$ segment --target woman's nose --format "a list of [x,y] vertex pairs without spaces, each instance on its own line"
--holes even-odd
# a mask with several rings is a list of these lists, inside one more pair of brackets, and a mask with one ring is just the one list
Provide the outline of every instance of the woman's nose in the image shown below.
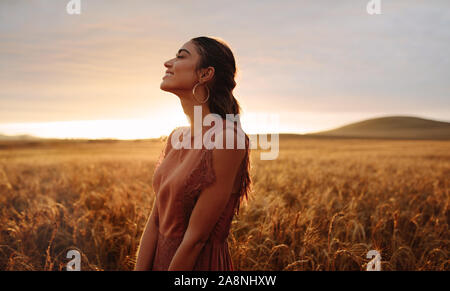
[[164,65],[165,67],[169,68],[172,64],[171,65],[171,60],[169,60],[165,62]]

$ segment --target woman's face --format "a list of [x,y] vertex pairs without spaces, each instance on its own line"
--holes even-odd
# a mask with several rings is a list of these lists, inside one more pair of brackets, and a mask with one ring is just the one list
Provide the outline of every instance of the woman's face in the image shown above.
[[190,40],[180,48],[175,57],[165,62],[164,65],[167,69],[164,73],[163,80],[160,85],[161,90],[174,93],[181,92],[188,90],[191,91],[193,87],[198,81],[198,76],[195,70],[198,62],[200,60],[200,56],[197,52],[194,44]]

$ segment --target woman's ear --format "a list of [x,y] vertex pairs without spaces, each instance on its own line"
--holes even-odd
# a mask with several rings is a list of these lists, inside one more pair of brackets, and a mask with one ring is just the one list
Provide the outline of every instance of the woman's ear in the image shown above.
[[201,77],[201,81],[206,82],[212,79],[214,75],[215,71],[214,67],[211,66],[207,68],[202,70]]

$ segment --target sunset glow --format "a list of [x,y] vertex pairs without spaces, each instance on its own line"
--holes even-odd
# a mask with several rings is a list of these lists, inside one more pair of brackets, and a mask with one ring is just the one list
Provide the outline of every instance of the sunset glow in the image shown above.
[[266,123],[253,120],[251,115],[279,115],[278,132],[305,133],[326,130],[370,118],[393,115],[409,115],[449,122],[450,61],[447,53],[450,49],[450,33],[446,25],[450,22],[445,9],[417,1],[385,1],[382,15],[367,15],[365,1],[359,3],[326,1],[322,3],[289,1],[281,4],[276,1],[250,1],[238,5],[241,17],[236,18],[235,7],[206,2],[176,6],[166,1],[132,1],[126,4],[115,1],[83,1],[81,15],[67,15],[65,1],[16,1],[0,2],[0,134],[10,135],[27,134],[43,137],[70,138],[108,138],[131,139],[155,137],[168,134],[174,127],[187,125],[178,97],[159,89],[165,71],[164,62],[174,57],[179,48],[190,39],[199,36],[219,37],[230,45],[237,63],[236,86],[233,93],[243,107],[242,126],[249,134],[268,131]]

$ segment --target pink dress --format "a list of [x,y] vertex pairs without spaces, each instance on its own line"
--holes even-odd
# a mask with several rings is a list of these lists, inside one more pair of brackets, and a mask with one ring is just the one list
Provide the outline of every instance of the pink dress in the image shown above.
[[[158,240],[151,270],[167,271],[172,259],[182,240],[188,225],[190,216],[197,200],[202,190],[214,183],[216,178],[212,165],[212,149],[208,149],[203,145],[201,149],[194,149],[194,137],[190,137],[190,127],[179,127],[169,135],[163,152],[156,166],[153,177],[153,188],[156,194],[157,223],[159,231]],[[213,229],[208,240],[199,255],[193,270],[204,271],[230,271],[234,269],[227,243],[227,239],[234,214],[239,212],[240,198],[247,194],[250,181],[242,174],[248,165],[249,141],[247,134],[245,140],[246,155],[236,176],[233,189],[239,189],[232,193],[225,209]],[[171,146],[171,138],[176,130],[182,130],[184,138],[191,139],[192,148],[188,149]],[[235,125],[233,129],[236,137],[238,130],[243,133],[241,127]],[[224,130],[230,130],[223,119]],[[214,140],[214,134],[211,139]]]

